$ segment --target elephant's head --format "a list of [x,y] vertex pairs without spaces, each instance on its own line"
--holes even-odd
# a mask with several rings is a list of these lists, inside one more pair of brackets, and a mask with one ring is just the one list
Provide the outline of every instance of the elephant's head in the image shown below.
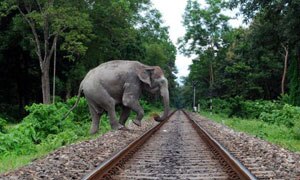
[[164,106],[164,112],[162,116],[154,118],[157,121],[161,121],[167,117],[169,113],[169,96],[168,85],[168,81],[165,77],[160,67],[156,66],[146,66],[148,67],[143,67],[137,71],[139,79],[144,83],[145,83],[144,88],[145,89],[150,92],[153,93],[160,92],[161,97],[162,95]]

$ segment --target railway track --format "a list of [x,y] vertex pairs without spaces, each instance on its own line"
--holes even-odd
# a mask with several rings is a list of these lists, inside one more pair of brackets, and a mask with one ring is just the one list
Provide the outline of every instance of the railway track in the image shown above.
[[99,166],[93,171],[82,179],[257,179],[248,170],[202,128],[183,111],[175,111],[168,118],[147,132],[140,138]]

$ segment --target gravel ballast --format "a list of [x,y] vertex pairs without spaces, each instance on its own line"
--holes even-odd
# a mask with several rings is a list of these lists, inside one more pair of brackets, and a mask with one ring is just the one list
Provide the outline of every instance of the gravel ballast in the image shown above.
[[[116,152],[120,150],[158,123],[152,119],[148,121],[143,121],[142,126],[138,127],[131,123],[128,125],[129,131],[112,131],[105,134],[94,140],[89,140],[59,148],[45,157],[34,161],[28,165],[13,171],[5,173],[0,175],[0,179],[68,179],[80,179]],[[212,121],[195,113],[190,113],[191,117],[196,121],[231,152],[255,175],[260,179],[300,179],[300,154],[291,152],[280,147],[250,135],[240,132],[236,132],[224,125]]]
[[233,154],[238,159],[256,176],[260,179],[295,179],[300,180],[300,153],[295,153],[284,149],[278,146],[242,132],[237,132],[226,126],[212,121],[198,114],[194,113],[190,113],[191,117],[195,120],[216,139]]

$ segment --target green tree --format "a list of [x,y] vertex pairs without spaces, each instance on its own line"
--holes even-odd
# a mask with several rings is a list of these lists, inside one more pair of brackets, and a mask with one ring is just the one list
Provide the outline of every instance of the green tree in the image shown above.
[[24,0],[14,2],[22,17],[31,30],[32,36],[29,37],[34,48],[35,54],[39,62],[41,73],[41,78],[43,99],[43,103],[47,104],[50,103],[50,77],[49,73],[50,69],[50,62],[57,45],[58,39],[60,37],[62,38],[61,49],[66,51],[69,53],[66,57],[71,58],[77,54],[83,54],[87,48],[83,42],[88,41],[91,34],[92,26],[86,13],[80,11],[74,4],[64,1],[56,1],[52,0],[48,1],[43,0],[31,1]]
[[141,16],[137,22],[138,29],[143,43],[143,50],[145,48],[144,57],[141,61],[146,64],[159,66],[163,69],[166,76],[169,82],[170,96],[170,100],[171,104],[175,104],[175,100],[176,92],[172,90],[176,88],[177,84],[175,80],[176,78],[175,74],[177,71],[175,64],[176,54],[176,48],[169,38],[169,32],[167,27],[163,25],[162,17],[159,11],[149,6],[144,12],[145,16]]
[[[115,59],[138,60],[146,64],[161,66],[169,80],[170,91],[176,86],[174,71],[176,73],[175,62],[176,49],[169,38],[168,27],[164,26],[159,12],[152,7],[149,0],[108,1],[104,0],[82,1],[40,0],[36,1],[22,0],[5,0],[0,3],[0,79],[0,106],[1,114],[14,114],[19,105],[24,113],[24,106],[36,102],[40,102],[46,98],[39,90],[41,85],[40,80],[44,73],[50,79],[53,73],[52,68],[55,48],[57,57],[56,94],[57,98],[69,98],[77,93],[79,83],[88,70],[104,62]],[[49,79],[43,86],[43,92],[49,90],[51,83]],[[72,61],[62,61],[66,58]]]
[[187,55],[195,54],[198,57],[195,60],[196,63],[191,66],[191,70],[190,81],[197,81],[199,86],[207,87],[208,91],[204,89],[199,91],[203,96],[210,96],[214,95],[213,89],[216,89],[215,83],[217,74],[216,70],[218,62],[218,56],[222,56],[220,53],[222,48],[226,45],[222,39],[223,34],[229,31],[228,22],[229,18],[220,12],[225,3],[220,0],[206,0],[208,7],[201,7],[198,1],[192,0],[188,0],[183,19],[183,23],[187,31],[184,37],[179,40],[180,48],[181,52]]
[[[289,69],[294,69],[287,67],[289,58],[292,61],[300,61],[300,22],[299,20],[300,16],[299,12],[300,8],[300,2],[290,0],[286,1],[282,0],[274,1],[276,0],[266,1],[262,0],[254,1],[250,1],[246,0],[244,1],[230,0],[229,3],[231,7],[240,7],[241,12],[245,15],[246,21],[250,19],[254,19],[261,18],[261,27],[258,32],[264,32],[270,36],[270,38],[272,34],[272,38],[269,41],[269,45],[271,45],[278,51],[284,51],[283,56],[281,55],[281,59],[284,59],[284,66],[281,81],[281,93],[284,93],[285,88],[284,87],[286,74],[288,73],[290,78],[289,88],[290,88],[291,99],[299,99],[298,89],[298,83],[291,83],[291,81],[295,82],[294,79],[299,79],[300,75],[299,73],[291,72],[285,72]],[[300,63],[291,63],[291,65],[295,65]]]

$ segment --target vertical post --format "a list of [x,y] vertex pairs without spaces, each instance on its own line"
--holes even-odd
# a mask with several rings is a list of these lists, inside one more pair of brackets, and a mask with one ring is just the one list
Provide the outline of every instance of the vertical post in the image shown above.
[[215,37],[211,36],[211,46],[212,54],[212,58],[210,62],[210,80],[209,89],[210,93],[209,91],[210,95],[210,115],[212,115],[213,106],[212,102],[213,103],[212,97],[213,93],[212,94],[213,89],[214,79],[213,69],[213,65],[212,63],[216,55],[215,51],[214,50],[214,38]]
[[196,94],[195,84],[193,82],[193,110],[196,111],[195,108],[196,107],[195,100],[196,96],[195,98]]
[[212,102],[212,98],[210,98],[210,115],[212,115],[212,108],[213,110]]
[[53,43],[55,43],[54,46],[54,56],[53,71],[53,105],[55,102],[55,87],[56,89],[55,84],[56,78],[55,80],[56,76],[56,41]]

